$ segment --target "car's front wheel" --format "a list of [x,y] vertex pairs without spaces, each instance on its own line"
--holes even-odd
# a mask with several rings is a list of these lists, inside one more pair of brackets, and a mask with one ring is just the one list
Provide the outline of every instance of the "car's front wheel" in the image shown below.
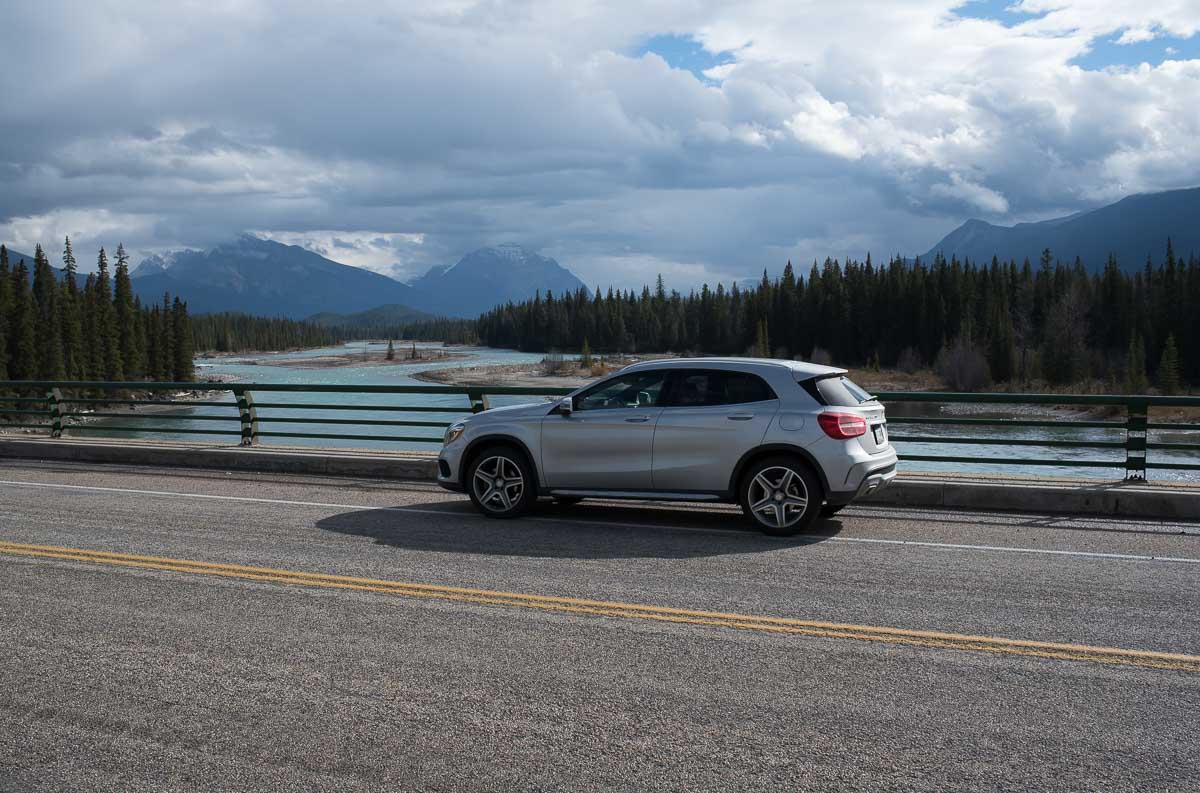
[[792,457],[781,456],[764,459],[751,466],[742,480],[740,499],[744,511],[764,533],[775,536],[791,536],[804,531],[814,522],[820,512],[822,504],[822,493],[819,481],[808,465]]
[[512,518],[526,513],[537,499],[537,486],[535,474],[522,453],[510,446],[500,445],[486,448],[473,458],[467,472],[467,490],[472,501],[484,515],[497,518]]

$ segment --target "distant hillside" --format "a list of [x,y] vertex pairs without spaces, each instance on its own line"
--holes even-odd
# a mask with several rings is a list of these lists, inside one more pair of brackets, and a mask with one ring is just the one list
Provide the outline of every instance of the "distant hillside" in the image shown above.
[[32,270],[34,261],[34,256],[31,254],[27,254],[16,251],[10,247],[7,247],[7,250],[10,266],[15,266],[19,261],[24,260],[27,266]]
[[305,249],[245,235],[234,242],[205,251],[181,251],[145,259],[132,274],[134,289],[143,301],[159,301],[166,290],[187,300],[191,313],[240,312],[264,316],[303,318],[321,312],[353,313],[384,304],[409,304],[416,295],[412,288],[377,273],[335,262]]
[[454,266],[434,268],[410,284],[420,295],[410,304],[430,312],[460,317],[476,316],[504,303],[531,298],[538,291],[559,294],[585,287],[576,276],[553,259],[533,253],[518,245],[505,244],[474,251],[464,256]]
[[955,256],[981,262],[996,256],[1003,260],[1021,261],[1026,258],[1035,263],[1046,248],[1069,262],[1079,255],[1090,271],[1101,270],[1111,253],[1124,271],[1133,271],[1143,267],[1148,255],[1160,262],[1168,237],[1172,240],[1175,251],[1185,257],[1191,252],[1200,252],[1200,187],[1156,193],[1133,195],[1105,207],[1036,223],[1024,223],[1009,227],[994,225],[978,219],[969,220],[942,239],[921,257],[926,261],[940,251],[945,257]]
[[308,317],[308,322],[327,327],[352,328],[365,328],[387,326],[399,326],[435,318],[431,314],[398,304],[390,304],[351,314],[341,314],[330,312],[322,312]]

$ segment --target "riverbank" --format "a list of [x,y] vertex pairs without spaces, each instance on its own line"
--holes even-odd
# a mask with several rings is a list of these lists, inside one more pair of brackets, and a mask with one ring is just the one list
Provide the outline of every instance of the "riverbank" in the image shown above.
[[392,366],[425,363],[439,363],[454,359],[466,359],[473,357],[466,353],[433,352],[427,350],[418,352],[417,357],[410,357],[408,353],[397,352],[393,359],[388,359],[385,352],[353,352],[340,355],[313,356],[290,358],[269,358],[241,362],[246,365],[256,365],[297,369],[325,369],[347,367],[365,367]]
[[407,365],[425,363],[439,363],[455,359],[465,360],[474,357],[471,353],[446,351],[440,348],[418,347],[415,352],[411,349],[397,348],[392,359],[387,358],[386,350],[365,348],[321,355],[301,355],[314,349],[287,351],[296,355],[280,357],[282,353],[270,352],[230,355],[212,355],[202,356],[198,360],[209,363],[217,359],[224,363],[246,366],[261,366],[308,370],[318,370],[347,367],[370,367]]
[[432,370],[418,372],[413,375],[414,379],[434,384],[468,386],[496,386],[530,388],[550,387],[577,388],[594,379],[590,373],[580,370],[575,374],[548,374],[540,370],[538,363],[514,365],[494,365]]
[[[577,388],[635,362],[676,357],[669,355],[654,356],[607,358],[605,364],[588,370],[576,366],[574,361],[554,362],[550,361],[521,364],[466,367],[419,372],[413,376],[417,379],[432,383],[467,386],[558,387]],[[941,382],[931,371],[908,373],[897,370],[863,370],[850,370],[850,377],[869,391],[921,391],[936,390]]]

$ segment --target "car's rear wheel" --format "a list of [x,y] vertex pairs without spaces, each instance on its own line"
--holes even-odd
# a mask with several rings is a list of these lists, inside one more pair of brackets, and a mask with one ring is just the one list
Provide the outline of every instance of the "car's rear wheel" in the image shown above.
[[497,518],[513,518],[528,512],[537,498],[537,486],[535,473],[521,452],[513,447],[505,445],[487,447],[474,457],[467,471],[468,493],[472,501],[485,516]]
[[791,536],[805,531],[815,520],[821,510],[822,494],[820,483],[810,467],[796,458],[783,456],[764,459],[752,465],[743,478],[741,486],[740,499],[743,510],[764,533],[775,536]]

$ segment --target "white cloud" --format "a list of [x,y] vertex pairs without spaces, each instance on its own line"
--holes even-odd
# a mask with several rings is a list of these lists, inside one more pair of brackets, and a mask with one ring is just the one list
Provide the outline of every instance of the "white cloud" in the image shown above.
[[957,173],[951,173],[949,183],[942,182],[932,185],[930,191],[933,195],[966,201],[971,205],[988,214],[999,215],[1008,211],[1008,203],[1004,196],[995,191],[977,183],[965,179]]
[[402,233],[356,230],[350,231],[332,230],[281,231],[262,230],[254,232],[259,236],[289,245],[296,245],[341,263],[370,270],[403,280],[408,280],[423,273],[428,267],[411,267],[410,263],[425,240],[425,235],[420,233]]
[[[1196,0],[1019,0],[1004,21],[960,17],[963,0],[907,0],[608,3],[379,2],[350,0],[334,13],[322,5],[273,0],[204,4],[87,4],[49,0],[6,10],[7,66],[0,74],[0,232],[12,244],[55,243],[67,232],[88,246],[121,240],[138,252],[213,244],[249,228],[382,272],[412,275],[480,245],[513,240],[549,251],[590,283],[610,279],[635,287],[661,269],[686,286],[830,255],[920,251],[970,214],[1001,220],[1069,211],[1131,192],[1200,184],[1200,95],[1200,61],[1174,60],[1132,68],[1084,70],[1071,61],[1101,43],[1194,36],[1200,28]],[[670,66],[659,54],[629,55],[642,41],[663,33],[689,37],[733,60],[698,75]],[[96,40],[119,42],[102,59],[60,56],[92,51]]]

